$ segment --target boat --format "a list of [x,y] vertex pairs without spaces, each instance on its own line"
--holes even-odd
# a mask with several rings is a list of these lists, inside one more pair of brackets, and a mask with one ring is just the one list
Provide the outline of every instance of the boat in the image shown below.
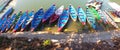
[[58,21],[58,31],[62,31],[63,28],[67,23],[69,19],[69,11],[67,7],[63,12]]
[[12,23],[11,28],[9,27],[8,29],[13,29],[15,26],[20,17],[23,15],[22,11],[19,11],[19,12],[16,16],[14,21]]
[[40,23],[41,22],[43,17],[44,17],[44,12],[43,8],[40,8],[35,14],[33,19],[31,23],[31,31],[34,31]]
[[3,24],[2,29],[1,27],[1,32],[2,34],[5,30],[10,20],[10,18],[8,18]]
[[103,0],[89,0],[86,4],[87,8],[88,7],[90,6],[95,8],[96,10],[101,9],[103,2]]
[[99,22],[101,22],[101,18],[99,14],[98,13],[94,8],[90,7],[89,9],[90,11]]
[[50,23],[52,23],[56,21],[63,12],[64,8],[63,4],[62,6],[58,8],[55,12],[55,14],[53,14],[50,18],[49,24]]
[[104,14],[107,18],[107,19],[115,28],[119,28],[117,24],[113,21],[114,20],[110,18],[110,14],[108,14],[106,10],[102,12],[104,13]]
[[46,11],[42,20],[42,24],[43,23],[48,20],[51,16],[52,15],[53,15],[56,9],[56,7],[54,3],[51,7],[50,5],[50,8]]
[[[1,14],[0,23],[4,23],[3,22],[4,20],[3,19],[8,17],[13,11],[13,8],[12,7],[10,8],[2,15]],[[1,25],[2,24],[0,24],[0,25]]]
[[7,19],[7,17],[4,17],[6,18],[2,18],[4,19],[0,21],[0,28],[2,28],[2,27],[6,21]]
[[8,17],[13,11],[13,8],[12,7],[10,8],[1,16],[0,21],[0,27],[1,29],[2,25]]
[[78,10],[78,17],[79,21],[83,24],[81,25],[86,25],[86,19],[87,17],[84,11],[81,7],[78,7],[77,12]]
[[86,10],[87,20],[90,25],[93,29],[96,29],[96,24],[95,17],[93,17],[93,15],[90,11],[88,7]]
[[105,24],[109,24],[109,21],[108,21],[106,16],[104,15],[102,10],[99,9],[98,12],[101,17],[101,18],[104,23]]
[[72,20],[75,21],[77,20],[77,12],[75,8],[70,4],[69,7],[69,14]]
[[34,17],[34,11],[31,11],[28,15],[24,22],[23,22],[22,26],[21,31],[25,31],[24,30],[27,26],[28,25],[30,24]]
[[25,11],[27,12],[23,12],[25,13],[20,17],[15,26],[13,30],[14,33],[15,31],[16,33],[17,29],[19,29],[19,28],[23,23],[27,17],[28,15],[28,11]]
[[6,32],[9,28],[10,29],[11,26],[16,17],[16,13],[14,13],[11,17],[9,22],[8,23],[7,27],[6,25],[6,30],[5,30]]

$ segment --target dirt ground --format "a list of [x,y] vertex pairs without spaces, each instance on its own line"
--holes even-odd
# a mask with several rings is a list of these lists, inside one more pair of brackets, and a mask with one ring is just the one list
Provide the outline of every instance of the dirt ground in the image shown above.
[[53,43],[51,40],[47,39],[35,38],[31,39],[23,37],[8,38],[4,37],[0,37],[0,50],[119,50],[120,48],[120,38],[116,38],[118,37],[108,40],[99,40],[96,42],[80,42],[82,43],[76,42],[72,42],[58,43]]

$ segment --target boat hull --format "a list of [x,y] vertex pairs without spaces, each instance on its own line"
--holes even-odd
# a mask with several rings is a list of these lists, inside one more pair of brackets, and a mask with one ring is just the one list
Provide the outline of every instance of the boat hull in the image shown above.
[[86,20],[87,16],[86,15],[82,8],[78,7],[78,17],[79,21],[83,24],[81,25],[86,25]]
[[42,18],[42,23],[43,23],[49,19],[54,13],[56,9],[56,7],[57,6],[53,5],[45,12],[43,19]]
[[33,19],[31,23],[31,31],[34,31],[40,23],[41,22],[44,15],[44,11],[42,7],[39,11],[38,9],[38,12],[36,12]]
[[3,25],[1,29],[1,33],[3,33],[7,27],[10,20],[10,19],[9,17]]
[[30,12],[28,16],[26,18],[22,25],[21,31],[25,31],[24,30],[30,23],[33,19],[34,17],[34,11]]
[[50,24],[56,21],[63,12],[64,8],[63,4],[61,7],[57,9],[53,15],[51,16],[49,24],[50,22]]
[[64,10],[62,15],[60,17],[58,21],[58,31],[62,31],[63,28],[67,23],[69,19],[69,12],[67,8],[66,10]]
[[23,23],[28,15],[28,12],[25,12],[20,18],[17,22],[13,30],[13,32],[16,32]]
[[49,21],[50,24],[56,21],[59,17],[59,15],[53,14],[51,18],[50,19],[50,23]]
[[75,8],[71,5],[69,5],[69,13],[72,20],[75,21],[77,20],[77,12]]
[[12,23],[15,19],[16,17],[16,13],[12,15],[8,24],[5,31],[6,31],[11,27]]
[[104,15],[106,16],[108,21],[116,28],[119,28],[117,24],[109,17],[111,17],[110,14],[109,15],[107,11],[103,11]]
[[92,15],[89,9],[89,8],[86,9],[87,20],[91,27],[96,30],[96,21],[94,16],[93,18],[93,13]]

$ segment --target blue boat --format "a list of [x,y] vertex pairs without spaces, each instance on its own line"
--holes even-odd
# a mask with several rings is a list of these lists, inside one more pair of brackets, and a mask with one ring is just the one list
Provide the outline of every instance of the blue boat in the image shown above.
[[1,29],[1,33],[3,33],[5,30],[10,20],[10,18],[8,18],[4,23]]
[[36,28],[40,23],[41,22],[44,15],[44,11],[42,7],[41,9],[38,10],[35,14],[33,19],[31,23],[31,31],[34,31]]
[[58,31],[61,31],[63,28],[67,23],[69,19],[69,10],[67,9],[65,10],[64,10],[58,21]]
[[7,17],[13,12],[13,8],[11,6],[4,14],[1,19],[5,18],[3,17]]
[[3,26],[7,19],[7,17],[6,17],[4,19],[3,17],[3,21],[2,19],[0,23],[0,28]]
[[16,17],[16,13],[14,13],[11,17],[9,22],[7,26],[6,25],[6,30],[5,30],[6,32],[9,28],[10,29],[11,26]]
[[10,30],[14,28],[16,24],[19,19],[23,14],[22,10],[21,12],[20,10],[16,15],[15,19],[12,23]]
[[2,25],[9,15],[13,12],[13,8],[12,7],[10,8],[4,13],[0,19],[0,28],[2,27],[1,24]]
[[24,30],[27,26],[28,25],[30,24],[34,17],[34,11],[31,11],[27,17],[22,25],[21,31],[25,31]]
[[90,12],[89,8],[86,9],[87,20],[91,27],[96,30],[96,23],[94,15]]
[[28,11],[24,12],[24,13],[19,19],[16,24],[14,30],[13,28],[13,32],[14,32],[18,31],[16,30],[19,29],[19,28],[23,23],[28,15]]
[[71,5],[69,5],[69,10],[70,16],[73,21],[76,21],[77,19],[77,12],[75,8]]
[[81,25],[86,25],[86,19],[87,17],[85,13],[81,7],[78,7],[78,11],[77,9],[78,13],[78,17],[79,21],[83,24]]
[[53,13],[54,15],[54,13],[56,9],[56,7],[54,3],[50,8],[46,11],[42,20],[42,24],[43,23],[50,18]]

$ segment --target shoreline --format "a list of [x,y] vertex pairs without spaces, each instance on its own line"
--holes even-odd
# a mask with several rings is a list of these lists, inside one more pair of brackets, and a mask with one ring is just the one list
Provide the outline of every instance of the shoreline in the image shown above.
[[[77,38],[79,40],[80,39],[84,42],[97,42],[99,40],[109,40],[114,37],[120,37],[120,31],[119,30],[115,31],[117,30],[113,30],[109,31],[108,32],[106,31],[102,32],[88,33],[90,34],[85,33],[79,34],[72,32],[74,33],[69,33],[57,32],[51,33],[53,32],[38,32],[40,31],[36,32],[23,32],[9,33],[2,33],[0,36],[11,38],[18,37],[25,37],[33,39],[31,38],[37,38],[50,39],[57,40],[58,42],[63,41],[65,41],[69,39],[71,41],[75,41]],[[55,33],[56,33],[56,34],[55,35]]]

